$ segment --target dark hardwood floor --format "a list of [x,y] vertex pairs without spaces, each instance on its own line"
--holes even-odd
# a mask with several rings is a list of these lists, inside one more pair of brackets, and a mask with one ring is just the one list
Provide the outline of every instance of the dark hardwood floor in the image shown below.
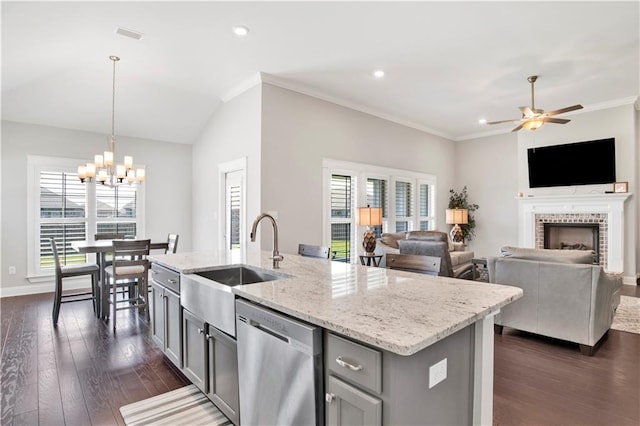
[[[131,311],[118,312],[118,329],[114,335],[109,324],[94,318],[90,302],[62,304],[59,326],[54,329],[51,324],[52,293],[0,299],[1,379],[1,425],[103,425],[123,424],[119,411],[120,406],[184,386],[189,382],[162,354],[152,343],[148,326]],[[503,335],[495,335],[494,425],[640,425],[640,335],[611,330],[593,358],[581,355],[576,345],[540,337],[505,328]]]
[[118,328],[115,335],[109,324],[94,317],[90,301],[63,304],[57,329],[52,326],[51,314],[53,293],[0,299],[1,372],[1,410],[0,425],[102,425],[123,424],[119,410],[120,406],[182,387],[189,382],[164,356],[152,343],[148,326],[131,310],[118,312]]

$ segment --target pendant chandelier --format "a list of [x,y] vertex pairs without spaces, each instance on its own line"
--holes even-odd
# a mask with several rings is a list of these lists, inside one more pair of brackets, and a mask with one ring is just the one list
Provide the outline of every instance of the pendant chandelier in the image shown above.
[[94,179],[102,184],[113,187],[125,183],[130,185],[135,182],[142,183],[145,178],[145,169],[139,167],[135,172],[133,169],[133,160],[131,156],[124,156],[123,164],[114,164],[116,139],[114,130],[115,126],[115,63],[121,59],[115,55],[108,58],[113,62],[113,86],[112,109],[111,134],[108,138],[108,151],[94,156],[94,162],[79,166],[78,169],[78,176],[81,182],[90,181]]

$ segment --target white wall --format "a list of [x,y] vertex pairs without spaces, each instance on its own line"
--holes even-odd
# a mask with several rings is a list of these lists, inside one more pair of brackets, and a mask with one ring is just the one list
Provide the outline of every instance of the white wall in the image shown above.
[[505,245],[518,245],[518,205],[516,197],[518,190],[518,182],[515,177],[518,173],[517,153],[518,149],[517,135],[513,133],[456,142],[456,188],[459,192],[466,184],[468,190],[470,203],[478,204],[479,208],[474,214],[476,222],[475,237],[467,244],[477,257],[494,256],[499,255],[499,248]]
[[192,178],[193,198],[192,216],[193,224],[193,250],[204,251],[217,249],[219,240],[219,219],[219,206],[224,204],[224,199],[220,197],[218,170],[219,164],[247,157],[247,163],[247,200],[245,224],[249,229],[253,220],[260,213],[260,121],[261,86],[257,85],[220,106],[211,118],[200,135],[193,144],[193,174]]
[[[444,211],[448,202],[448,191],[453,185],[457,167],[454,155],[455,147],[451,141],[315,98],[268,84],[263,84],[262,101],[262,206],[264,211],[277,211],[281,253],[297,253],[297,243],[322,244],[322,158],[356,162],[437,175],[437,211],[438,229],[447,230],[448,226],[444,224]],[[271,249],[270,231],[263,227],[263,249]]]
[[[27,155],[53,156],[89,160],[97,153],[105,150],[107,146],[107,135],[73,130],[3,121],[2,126],[2,235],[2,266],[0,286],[3,295],[22,294],[41,291],[43,286],[30,283],[27,279]],[[187,251],[191,249],[191,190],[190,185],[191,145],[122,137],[118,137],[116,156],[133,155],[135,163],[144,164],[146,169],[145,194],[145,219],[146,237],[156,240],[165,241],[169,232],[180,234],[178,251]],[[8,275],[8,266],[16,266],[16,275]],[[53,291],[53,279],[43,288]]]

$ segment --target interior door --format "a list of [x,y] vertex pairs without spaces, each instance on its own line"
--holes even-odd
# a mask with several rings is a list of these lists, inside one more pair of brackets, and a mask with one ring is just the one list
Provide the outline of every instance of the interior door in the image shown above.
[[225,246],[225,250],[237,250],[241,249],[245,239],[244,220],[245,215],[244,196],[243,192],[244,184],[244,170],[238,170],[225,173],[225,229],[224,234]]

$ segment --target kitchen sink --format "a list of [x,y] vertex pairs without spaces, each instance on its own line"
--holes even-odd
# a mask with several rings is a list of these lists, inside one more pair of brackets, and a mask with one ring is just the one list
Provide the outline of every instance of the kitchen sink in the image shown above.
[[233,266],[233,267],[204,271],[194,273],[197,275],[227,286],[233,286],[263,282],[276,280],[282,278],[281,277],[262,271],[243,266]]
[[289,278],[286,274],[273,272],[245,265],[235,265],[231,266],[221,266],[213,269],[181,275],[180,295],[181,305],[195,315],[234,338],[236,334],[235,315],[235,296],[232,291],[232,287],[240,285],[257,283]]

